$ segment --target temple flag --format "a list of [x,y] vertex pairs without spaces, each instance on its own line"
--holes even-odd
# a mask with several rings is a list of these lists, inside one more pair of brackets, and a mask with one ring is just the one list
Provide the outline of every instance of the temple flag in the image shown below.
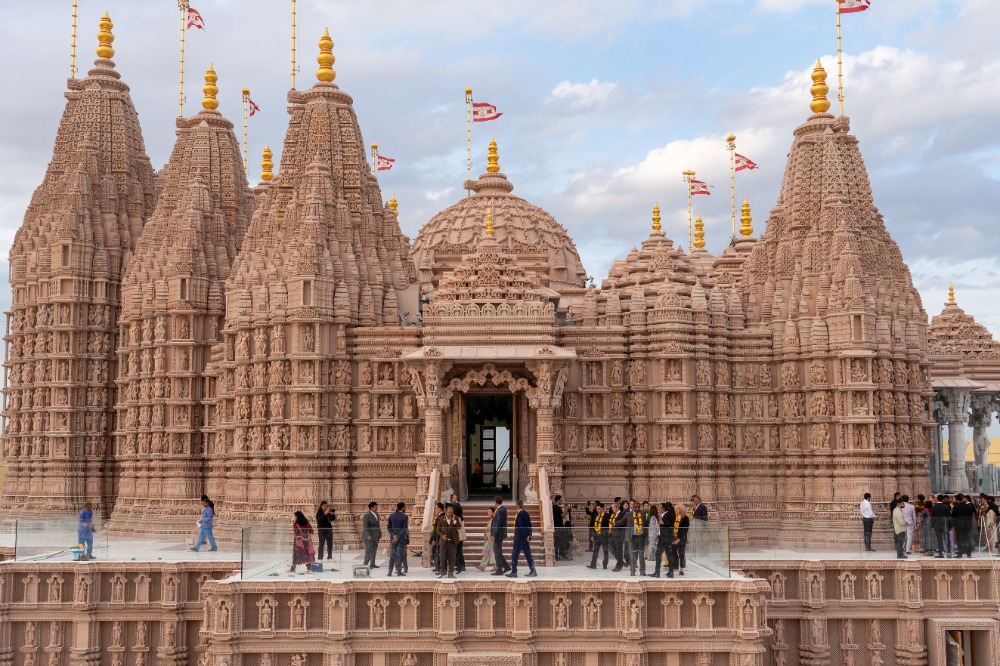
[[472,113],[474,122],[484,122],[494,120],[498,118],[502,115],[502,112],[497,112],[496,106],[485,102],[472,103]]
[[386,171],[391,170],[394,165],[395,159],[379,155],[378,158],[378,165],[377,167],[378,171]]
[[710,186],[703,181],[692,179],[690,182],[690,195],[710,195],[711,193],[709,190]]
[[254,103],[251,99],[248,99],[249,105],[249,116],[254,116],[258,112],[260,112],[260,107]]
[[870,8],[871,4],[871,0],[839,0],[839,13],[855,13],[864,11]]
[[203,18],[198,10],[189,7],[187,11],[187,16],[188,20],[187,25],[187,29],[194,27],[204,31],[206,29]]
[[757,164],[745,156],[735,153],[735,171],[752,170],[759,168]]

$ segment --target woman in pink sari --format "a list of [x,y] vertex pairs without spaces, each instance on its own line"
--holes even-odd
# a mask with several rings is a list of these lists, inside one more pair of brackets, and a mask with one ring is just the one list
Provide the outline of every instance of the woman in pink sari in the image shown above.
[[475,566],[479,571],[484,571],[488,568],[495,566],[495,560],[493,552],[493,546],[494,540],[492,536],[492,523],[495,512],[495,507],[489,507],[489,519],[485,531],[485,535],[483,547],[481,553],[480,563]]
[[295,572],[297,565],[302,564],[309,564],[315,561],[315,551],[312,539],[313,530],[308,520],[301,511],[296,511],[293,523],[293,531],[294,539],[293,543],[292,562],[289,572]]

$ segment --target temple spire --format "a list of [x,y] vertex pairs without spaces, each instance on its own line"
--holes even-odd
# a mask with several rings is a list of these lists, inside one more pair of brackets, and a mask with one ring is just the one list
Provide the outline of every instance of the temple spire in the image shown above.
[[203,108],[207,110],[214,110],[218,108],[219,103],[216,97],[219,91],[219,89],[216,84],[218,77],[214,69],[214,64],[210,63],[209,67],[205,74],[205,84],[203,88],[204,97],[202,101]]
[[749,202],[746,197],[741,207],[741,214],[740,219],[741,225],[739,230],[741,235],[745,238],[749,238],[753,233],[751,210]]
[[813,100],[810,104],[810,109],[815,113],[826,113],[830,107],[830,103],[826,96],[829,91],[829,87],[826,83],[827,74],[821,63],[820,59],[817,59],[816,64],[811,77],[813,81],[810,91],[813,96]]
[[100,31],[97,34],[99,44],[96,50],[97,58],[106,59],[110,59],[114,56],[115,52],[112,46],[114,40],[114,36],[112,32],[113,24],[107,11],[99,22]]
[[273,154],[269,147],[269,144],[265,144],[265,147],[262,152],[262,159],[261,168],[262,166],[261,180],[265,182],[269,182],[273,179],[274,175],[272,170],[274,165],[272,160]]
[[498,148],[494,137],[492,137],[488,148],[488,160],[487,173],[498,173],[500,169],[498,162],[499,159],[498,154]]
[[653,220],[652,229],[655,232],[660,232],[661,228],[661,218],[660,209],[656,201],[653,208],[652,222]]
[[325,28],[323,37],[318,42],[320,50],[317,60],[320,66],[316,73],[317,79],[321,82],[325,82],[329,83],[334,81],[336,77],[336,73],[332,66],[335,61],[335,57],[332,52],[334,43],[329,33],[328,28]]

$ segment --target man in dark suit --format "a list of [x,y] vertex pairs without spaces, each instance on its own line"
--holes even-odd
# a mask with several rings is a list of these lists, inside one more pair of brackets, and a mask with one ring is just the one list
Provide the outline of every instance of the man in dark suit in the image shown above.
[[595,507],[591,520],[592,524],[588,531],[591,533],[593,541],[593,553],[592,560],[587,568],[596,569],[600,550],[602,547],[604,552],[603,561],[603,568],[607,569],[609,558],[609,546],[611,526],[610,514],[605,512],[603,502],[597,501]]
[[632,513],[628,502],[622,502],[622,503],[612,525],[612,535],[616,564],[613,571],[618,572],[624,568],[626,560],[630,558],[630,553],[626,548],[626,544],[630,543],[627,538],[628,534],[628,528],[631,524],[632,518]]
[[[465,571],[465,562],[463,549],[464,545],[464,540],[457,543],[456,569],[456,573],[461,573]],[[456,494],[452,494],[449,502],[454,508],[455,515],[460,521],[464,523],[463,509]]]
[[390,552],[387,575],[391,577],[394,567],[399,576],[405,575],[403,570],[406,562],[406,548],[409,540],[408,517],[405,511],[406,504],[402,501],[397,504],[397,509],[389,518],[387,522],[387,530],[390,536]]
[[976,510],[971,501],[971,497],[959,493],[956,497],[956,503],[952,510],[952,517],[954,525],[957,551],[957,557],[960,558],[964,555],[971,559],[974,546],[973,532],[975,525]]
[[631,576],[635,576],[637,563],[639,567],[640,575],[645,576],[645,549],[647,536],[648,520],[645,513],[641,510],[637,501],[632,499],[631,506],[632,522],[628,525],[631,544],[630,571]]
[[532,528],[530,514],[524,509],[522,500],[517,500],[516,504],[518,508],[515,518],[514,534],[511,564],[511,570],[507,577],[512,578],[517,578],[517,566],[520,554],[524,553],[529,569],[528,577],[536,577],[537,573],[534,564],[529,541],[532,534]]
[[945,500],[944,495],[939,494],[931,509],[931,524],[934,531],[938,547],[938,552],[936,558],[952,557],[949,531],[951,527],[952,516],[950,506]]
[[503,542],[507,535],[508,517],[506,507],[503,506],[503,498],[497,495],[494,499],[496,509],[494,517],[492,522],[491,533],[494,539],[493,544],[495,563],[496,568],[492,575],[502,575],[512,569],[503,555]]
[[379,568],[375,562],[376,554],[381,535],[381,530],[377,511],[378,505],[376,501],[371,501],[368,506],[368,510],[363,517],[362,529],[362,534],[365,547],[365,558],[363,564],[368,565],[372,568]]
[[694,508],[693,511],[693,518],[699,520],[707,522],[708,520],[708,511],[707,506],[702,503],[700,496],[694,494],[691,498],[691,502]]

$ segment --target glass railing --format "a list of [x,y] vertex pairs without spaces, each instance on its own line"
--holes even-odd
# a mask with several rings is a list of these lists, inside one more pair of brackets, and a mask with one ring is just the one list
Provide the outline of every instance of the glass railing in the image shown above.
[[[563,574],[577,567],[581,576],[593,576],[586,569],[630,575],[634,566],[636,574],[652,575],[656,570],[656,561],[660,559],[661,578],[672,572],[686,577],[727,578],[731,576],[730,557],[729,528],[724,525],[692,520],[691,527],[668,540],[647,535],[636,537],[625,531],[599,534],[586,527],[556,528],[551,532],[552,548],[556,565]],[[536,538],[531,541],[535,557],[539,559],[540,541]]]
[[63,517],[31,518],[19,518],[14,523],[14,560],[19,561],[67,560],[86,561],[90,559],[108,559],[109,541],[107,532],[103,530],[103,521],[100,511],[93,511],[93,531],[80,531],[77,514],[67,514]]

